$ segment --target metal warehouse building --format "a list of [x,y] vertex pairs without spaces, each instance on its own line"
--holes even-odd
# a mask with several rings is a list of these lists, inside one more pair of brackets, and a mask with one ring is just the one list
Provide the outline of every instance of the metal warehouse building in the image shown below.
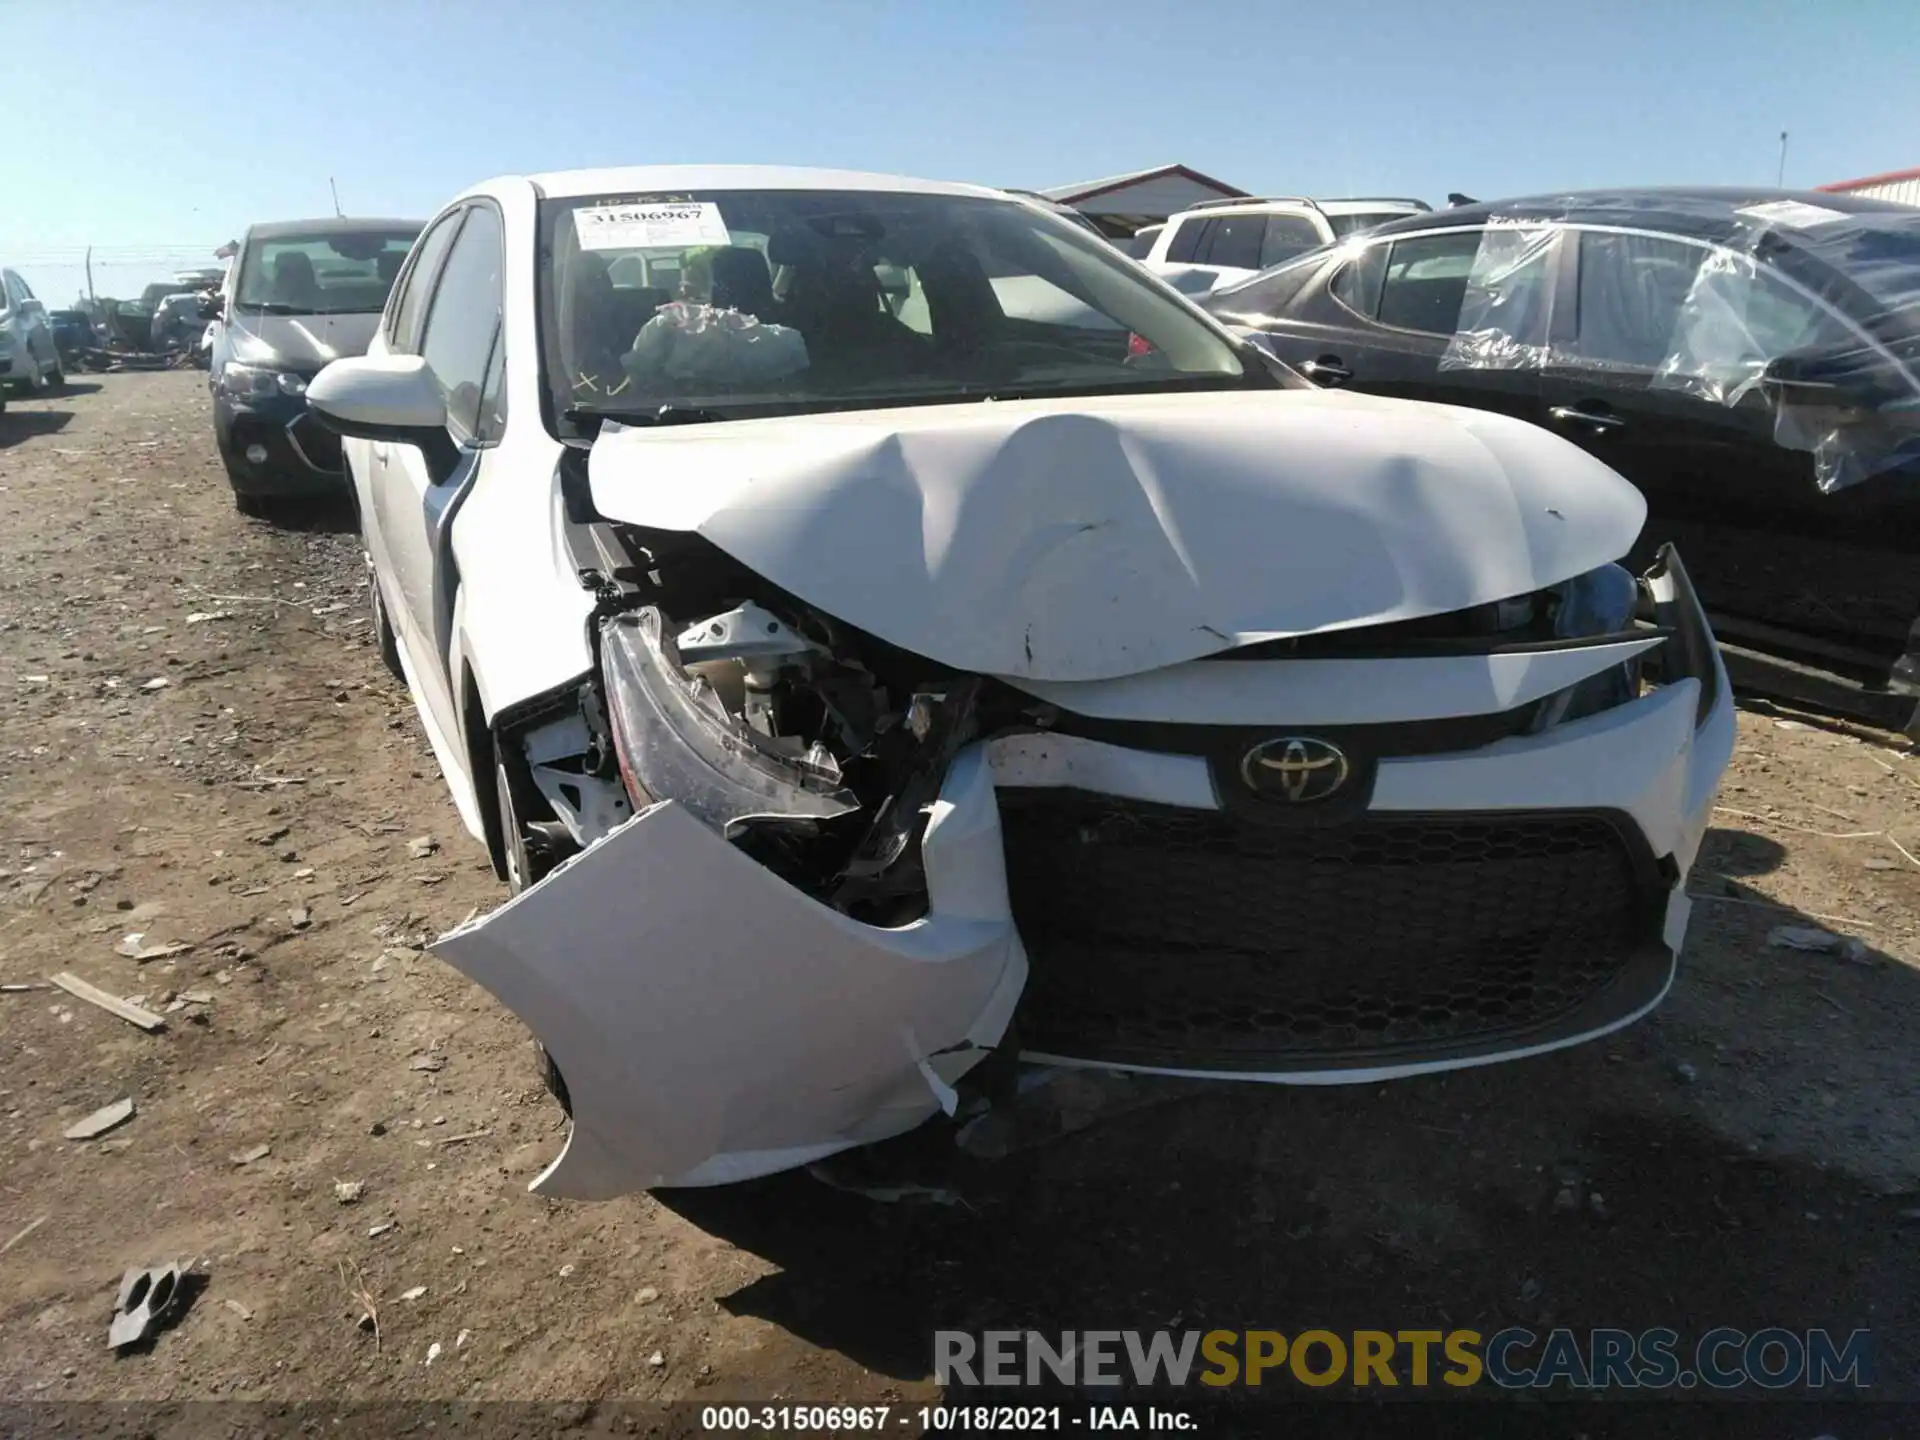
[[1126,237],[1144,226],[1162,223],[1171,215],[1206,201],[1246,198],[1247,192],[1178,163],[1087,182],[1050,188],[1040,192],[1049,199],[1068,205],[1090,218],[1111,236]]
[[1920,168],[1913,168],[1819,186],[1820,190],[1832,193],[1842,193],[1920,206]]

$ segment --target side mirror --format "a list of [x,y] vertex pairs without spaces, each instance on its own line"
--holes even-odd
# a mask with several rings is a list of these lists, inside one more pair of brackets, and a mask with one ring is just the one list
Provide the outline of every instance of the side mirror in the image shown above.
[[422,357],[406,356],[361,356],[338,359],[325,366],[308,386],[307,401],[337,433],[355,438],[418,444],[421,431],[445,431],[446,415],[442,391]]
[[459,455],[447,430],[445,399],[437,380],[421,356],[352,356],[331,361],[309,384],[305,400],[326,426],[344,437],[415,446],[424,453],[431,471],[437,477],[450,473]]

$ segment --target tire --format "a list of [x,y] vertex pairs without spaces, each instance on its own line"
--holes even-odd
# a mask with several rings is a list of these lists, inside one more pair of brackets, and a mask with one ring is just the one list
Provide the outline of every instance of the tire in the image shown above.
[[243,516],[265,519],[270,517],[272,504],[268,497],[259,494],[238,490],[232,492],[235,510]]
[[[504,761],[496,756],[494,764],[496,795],[507,867],[507,881],[511,893],[517,895],[541,878],[551,866],[543,862],[527,845],[516,786]],[[570,1118],[572,1114],[570,1095],[563,1075],[544,1046],[534,1040],[543,1084]]]
[[564,1077],[549,1053],[539,1042],[534,1041],[539,1060],[544,1085],[557,1100],[568,1117],[572,1116],[571,1098]]
[[370,596],[369,604],[376,642],[382,663],[394,678],[404,681],[404,674],[397,646],[397,638],[391,624],[371,561],[367,565],[367,577]]
[[49,388],[54,391],[64,390],[67,382],[62,362],[56,360],[54,368],[48,377]]
[[496,756],[494,764],[496,794],[509,889],[516,895],[538,882],[551,867],[529,846],[522,817],[525,808],[517,786],[510,774],[505,760]]

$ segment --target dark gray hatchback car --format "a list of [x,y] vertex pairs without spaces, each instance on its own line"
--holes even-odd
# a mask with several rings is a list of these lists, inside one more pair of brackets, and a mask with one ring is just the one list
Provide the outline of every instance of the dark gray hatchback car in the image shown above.
[[379,322],[389,293],[423,221],[335,218],[254,225],[247,231],[219,298],[209,367],[217,444],[240,510],[258,515],[279,499],[349,496],[339,439],[308,412],[307,383],[333,359],[364,354]]

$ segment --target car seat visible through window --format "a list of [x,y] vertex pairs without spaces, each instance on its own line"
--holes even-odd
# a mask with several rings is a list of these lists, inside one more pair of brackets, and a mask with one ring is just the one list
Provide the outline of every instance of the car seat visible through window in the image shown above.
[[573,388],[593,392],[619,386],[621,374],[620,357],[629,347],[638,326],[626,323],[620,314],[605,257],[583,252],[568,266],[559,306],[559,326],[562,360]]
[[709,258],[712,285],[711,302],[716,307],[736,310],[755,317],[770,317],[774,309],[771,275],[765,257],[756,249],[746,246],[724,246],[713,249]]
[[870,248],[856,238],[827,238],[809,229],[794,226],[770,237],[769,258],[789,271],[777,322],[797,329],[805,341],[813,373],[863,383],[901,373],[903,365],[917,369],[924,352],[924,339],[885,310]]
[[272,279],[274,303],[302,309],[314,308],[318,303],[319,289],[312,261],[304,251],[284,250],[274,258]]

